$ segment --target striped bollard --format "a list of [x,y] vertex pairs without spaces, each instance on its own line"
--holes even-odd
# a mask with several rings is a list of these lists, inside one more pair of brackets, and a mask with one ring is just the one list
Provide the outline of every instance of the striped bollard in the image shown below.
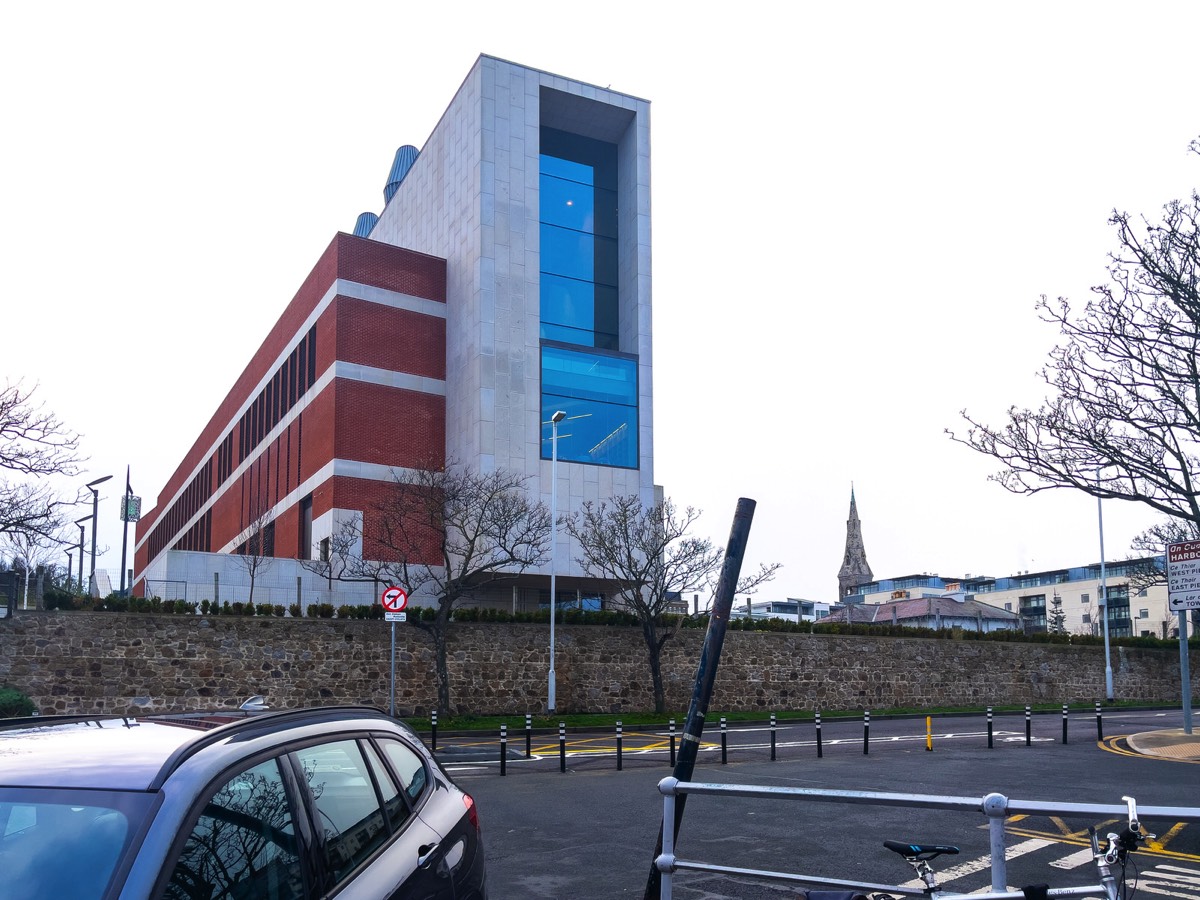
[[431,751],[436,752],[437,748],[437,712],[435,709],[431,714]]
[[1096,701],[1095,704],[1096,726],[1097,730],[1097,741],[1099,742],[1103,741],[1103,733],[1102,718],[1101,705],[1100,701]]
[[987,709],[987,744],[989,749],[994,749],[993,736],[993,711],[990,705]]
[[526,757],[529,758],[532,756],[531,746],[532,730],[532,715],[527,713],[525,716],[525,749]]
[[815,714],[816,743],[817,749],[817,755],[819,759],[823,757],[821,721],[821,714],[818,709]]
[[623,742],[622,735],[622,723],[618,720],[616,723],[616,767],[619,772],[623,769],[623,763],[622,746]]
[[502,722],[500,730],[500,775],[505,777],[506,773],[507,743],[507,724]]
[[721,743],[721,760],[722,764],[727,764],[727,724],[726,717],[720,717]]
[[864,710],[864,734],[863,751],[864,755],[869,755],[869,740],[870,718],[870,714],[869,710]]
[[770,757],[771,761],[776,761],[776,713],[770,713]]
[[565,748],[566,744],[565,733],[565,722],[559,722],[559,745],[560,767],[560,772],[565,773],[566,769],[566,755]]
[[1068,705],[1063,703],[1062,710],[1062,742],[1064,746],[1068,743]]
[[1025,730],[1026,746],[1031,746],[1031,708],[1028,704],[1025,708]]
[[669,719],[669,738],[670,744],[669,763],[672,768],[676,765],[676,723],[674,719]]

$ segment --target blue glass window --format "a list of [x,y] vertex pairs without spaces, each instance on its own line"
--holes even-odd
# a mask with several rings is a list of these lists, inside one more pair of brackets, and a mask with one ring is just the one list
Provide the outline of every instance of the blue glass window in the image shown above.
[[594,166],[551,155],[542,155],[540,168],[542,173],[588,185],[594,184]]
[[550,274],[541,273],[541,336],[549,340],[613,350],[618,349],[617,321],[617,292],[615,287]]
[[613,145],[543,127],[541,131],[542,151],[540,158],[540,334],[543,339],[605,349],[618,349],[618,270],[616,174],[616,149]]
[[593,235],[543,223],[540,227],[541,259],[541,271],[587,281],[593,281],[595,273],[595,243],[597,239]]
[[[556,225],[588,233],[595,233],[595,190],[590,186],[549,176],[543,170],[540,180],[540,217],[542,222]],[[554,158],[542,156],[543,163]]]
[[542,348],[542,458],[550,459],[552,454],[550,417],[557,411],[564,411],[567,417],[558,425],[558,455],[561,460],[637,469],[638,455],[637,360],[630,357],[604,354],[544,344]]

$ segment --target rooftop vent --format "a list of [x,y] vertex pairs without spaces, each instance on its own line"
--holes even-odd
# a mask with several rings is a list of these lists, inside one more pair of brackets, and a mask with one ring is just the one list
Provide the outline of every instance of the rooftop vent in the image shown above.
[[404,145],[397,149],[388,180],[384,188],[385,202],[389,202],[417,158],[419,152],[413,145]]
[[378,217],[375,213],[369,212],[364,212],[359,214],[353,232],[355,236],[364,238],[368,237],[378,221]]

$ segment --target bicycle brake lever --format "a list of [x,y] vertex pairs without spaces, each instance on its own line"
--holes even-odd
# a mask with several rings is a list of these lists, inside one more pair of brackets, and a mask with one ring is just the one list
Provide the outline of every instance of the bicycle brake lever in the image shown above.
[[1106,863],[1111,865],[1117,863],[1119,859],[1120,836],[1115,833],[1108,833],[1104,856]]

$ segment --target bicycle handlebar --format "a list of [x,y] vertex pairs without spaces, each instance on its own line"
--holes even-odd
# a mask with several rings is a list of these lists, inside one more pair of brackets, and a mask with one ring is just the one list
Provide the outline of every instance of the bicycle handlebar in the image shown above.
[[1128,829],[1136,835],[1140,830],[1140,823],[1138,819],[1136,807],[1136,801],[1134,797],[1125,795],[1121,799],[1127,803],[1128,815]]

